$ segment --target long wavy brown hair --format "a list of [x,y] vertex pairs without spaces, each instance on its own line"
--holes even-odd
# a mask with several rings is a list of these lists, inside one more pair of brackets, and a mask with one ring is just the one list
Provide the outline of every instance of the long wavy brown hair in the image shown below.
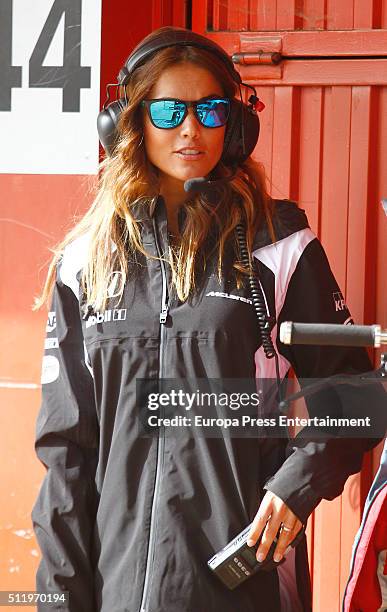
[[[36,300],[35,309],[48,301],[55,281],[56,267],[67,245],[79,237],[88,235],[88,253],[82,268],[82,283],[86,305],[100,311],[106,307],[108,288],[113,271],[119,271],[120,285],[117,292],[118,302],[122,295],[129,271],[128,261],[134,262],[138,253],[151,258],[142,245],[140,221],[135,219],[134,208],[148,212],[160,190],[158,171],[147,159],[143,142],[143,113],[141,101],[148,98],[153,87],[164,70],[173,65],[186,62],[201,66],[210,71],[222,86],[225,96],[233,98],[239,95],[239,89],[221,60],[209,51],[189,46],[175,46],[158,51],[134,71],[126,88],[128,103],[121,115],[118,128],[119,138],[113,154],[101,162],[96,196],[88,211],[55,249],[41,296]],[[215,230],[218,274],[220,279],[225,246],[229,240],[234,243],[236,255],[238,250],[234,229],[242,220],[246,228],[247,247],[250,254],[255,231],[266,222],[274,240],[272,221],[272,202],[266,192],[263,166],[250,158],[238,166],[233,179],[218,186],[211,200],[204,194],[196,194],[184,202],[186,217],[179,245],[170,248],[165,257],[172,269],[172,284],[180,300],[185,302],[195,290],[198,270],[204,268],[209,254],[206,248],[208,235]],[[243,275],[249,273],[236,256],[234,266],[239,286]],[[230,170],[220,161],[212,174],[217,177],[228,175]],[[160,34],[159,30],[149,35],[148,40]]]

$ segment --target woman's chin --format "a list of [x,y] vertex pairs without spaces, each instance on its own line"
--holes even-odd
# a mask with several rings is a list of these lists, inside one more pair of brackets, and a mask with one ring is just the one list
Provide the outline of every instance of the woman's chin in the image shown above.
[[207,166],[199,165],[191,165],[193,166],[183,172],[179,172],[179,178],[184,182],[191,179],[201,177],[206,177],[211,172],[212,168],[208,168]]

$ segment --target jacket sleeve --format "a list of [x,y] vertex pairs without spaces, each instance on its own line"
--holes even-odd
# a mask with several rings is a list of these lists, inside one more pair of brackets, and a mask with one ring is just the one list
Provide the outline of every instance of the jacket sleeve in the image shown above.
[[[94,610],[93,595],[93,570],[91,558],[91,543],[97,505],[95,478],[98,449],[98,430],[94,396],[93,379],[86,364],[78,301],[72,290],[61,281],[59,271],[53,295],[52,307],[48,320],[42,371],[42,402],[36,425],[36,454],[47,470],[32,512],[32,521],[42,555],[36,578],[36,590],[44,593],[69,591],[69,603],[47,606],[49,610],[65,610],[69,612],[90,612]],[[39,610],[45,610],[44,604],[39,604]]]
[[[312,430],[305,430],[288,442],[288,457],[278,471],[265,483],[265,488],[277,494],[304,523],[322,498],[331,500],[340,494],[348,477],[361,469],[364,452],[377,444],[384,436],[387,416],[386,393],[381,385],[367,385],[358,389],[355,396],[351,392],[349,402],[351,411],[354,398],[363,417],[368,415],[363,406],[369,407],[372,421],[372,437],[362,438],[335,437],[330,433],[324,437]],[[351,317],[320,242],[315,238],[306,246],[290,279],[282,309],[278,317],[278,331],[283,321],[347,324],[352,322]],[[308,384],[308,379],[323,378],[342,373],[359,373],[373,370],[365,348],[300,345],[284,346],[277,337],[277,348],[293,367],[301,385]],[[317,413],[333,416],[340,416],[343,407],[335,391],[322,392],[317,401]],[[308,409],[311,417],[311,408],[308,401]]]

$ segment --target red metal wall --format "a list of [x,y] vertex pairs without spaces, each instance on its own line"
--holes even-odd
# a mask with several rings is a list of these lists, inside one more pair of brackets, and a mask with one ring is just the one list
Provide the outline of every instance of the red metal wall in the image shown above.
[[[387,58],[387,2],[364,0],[216,0],[193,3],[192,21],[193,29],[219,42],[231,55],[240,54],[242,79],[255,86],[267,107],[261,114],[262,133],[254,156],[265,164],[271,193],[277,197],[294,199],[306,210],[311,226],[321,238],[336,276],[357,322],[387,324],[387,300],[385,262],[385,249],[387,220],[380,201],[387,195]],[[359,524],[364,497],[379,458],[379,449],[366,460],[361,476],[350,478],[342,496],[332,502],[322,502],[309,522],[309,549],[313,584],[314,612],[338,611],[347,579],[352,542]],[[278,64],[268,63],[269,53],[281,53],[282,61]]]

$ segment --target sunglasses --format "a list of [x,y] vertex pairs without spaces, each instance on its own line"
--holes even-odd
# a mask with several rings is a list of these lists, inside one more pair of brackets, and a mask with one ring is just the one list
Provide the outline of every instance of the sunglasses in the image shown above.
[[200,124],[207,128],[215,128],[223,126],[227,123],[230,110],[230,100],[227,98],[215,97],[213,98],[203,98],[197,101],[188,102],[177,99],[170,98],[143,100],[141,105],[146,107],[150,120],[154,127],[161,129],[172,129],[177,127],[183,123],[188,113],[188,108],[192,107],[194,113]]

